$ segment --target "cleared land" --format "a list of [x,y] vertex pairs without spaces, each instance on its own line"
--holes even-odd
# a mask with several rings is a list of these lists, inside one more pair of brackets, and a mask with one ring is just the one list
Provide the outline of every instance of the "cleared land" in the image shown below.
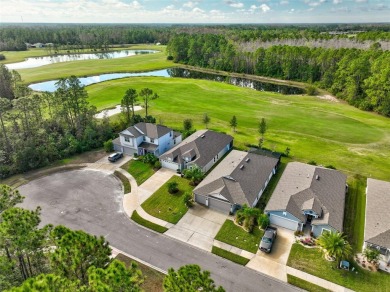
[[[178,66],[171,61],[166,61],[165,46],[139,45],[135,46],[130,46],[122,49],[150,49],[159,50],[160,52],[154,54],[140,55],[123,58],[95,60],[88,60],[68,62],[59,63],[33,68],[17,70],[21,75],[25,83],[31,83],[61,78],[75,75],[79,77],[90,76],[105,73],[134,72],[139,72],[155,70]],[[49,55],[46,50],[33,50],[32,51],[20,52],[2,52],[6,57],[7,62],[10,60],[14,60],[14,62],[23,61],[24,58],[28,57]],[[116,48],[115,50],[120,50],[120,48]],[[85,53],[91,53],[90,51]]]
[[[195,128],[200,129],[204,128],[202,121],[203,114],[207,112],[212,119],[208,128],[225,132],[234,136],[236,148],[246,149],[246,143],[257,144],[259,139],[258,128],[259,120],[263,117],[267,120],[268,129],[265,135],[265,147],[283,152],[287,146],[291,149],[290,154],[294,160],[305,162],[313,160],[322,165],[331,165],[348,173],[358,173],[380,179],[390,180],[390,119],[369,112],[365,112],[343,103],[338,103],[307,96],[291,96],[268,92],[261,92],[222,83],[200,80],[173,78],[143,77],[135,77],[105,82],[87,87],[90,102],[96,106],[99,110],[119,104],[124,92],[130,87],[139,90],[145,87],[149,87],[159,94],[160,98],[151,103],[150,114],[160,119],[167,125],[180,129],[185,118],[192,118]],[[229,126],[229,121],[233,115],[237,116],[238,123],[237,132],[233,133]]]

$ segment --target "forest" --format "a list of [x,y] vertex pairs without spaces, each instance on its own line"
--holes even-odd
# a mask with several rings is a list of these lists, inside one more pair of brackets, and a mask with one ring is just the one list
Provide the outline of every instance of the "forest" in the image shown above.
[[259,48],[253,52],[245,51],[240,47],[240,43],[234,42],[222,35],[210,34],[192,34],[182,33],[174,37],[169,41],[167,49],[170,58],[175,62],[188,65],[218,70],[263,76],[305,82],[330,91],[334,95],[363,110],[374,111],[385,116],[390,116],[390,51],[382,50],[378,43],[374,44],[368,50],[354,49],[311,48],[307,46],[296,46],[278,45],[267,48]]

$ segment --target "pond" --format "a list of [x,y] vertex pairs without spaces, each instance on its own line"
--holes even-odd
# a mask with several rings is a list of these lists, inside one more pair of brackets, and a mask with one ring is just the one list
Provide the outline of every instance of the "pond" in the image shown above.
[[84,60],[103,59],[108,59],[121,58],[143,54],[149,54],[159,52],[155,50],[120,50],[122,51],[105,52],[97,53],[75,54],[66,54],[47,56],[27,58],[25,61],[16,63],[5,64],[6,67],[11,70],[20,69],[33,68],[56,63],[74,61]]
[[[270,91],[285,94],[304,94],[304,89],[297,87],[258,81],[246,78],[233,77],[220,75],[179,68],[172,68],[168,69],[154,71],[133,73],[118,73],[102,74],[97,76],[83,77],[79,78],[81,84],[85,86],[105,81],[129,77],[145,76],[166,77],[201,79],[228,83],[237,86],[251,88],[260,91]],[[55,83],[59,80],[51,80],[53,81],[48,81],[29,85],[30,88],[36,91],[45,91],[54,92],[56,89]]]

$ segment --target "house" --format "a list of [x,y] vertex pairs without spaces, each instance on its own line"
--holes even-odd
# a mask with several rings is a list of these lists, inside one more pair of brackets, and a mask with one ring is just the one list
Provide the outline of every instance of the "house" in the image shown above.
[[207,172],[222,156],[232,148],[233,144],[233,137],[229,135],[208,130],[199,130],[184,140],[181,144],[176,146],[162,155],[160,159],[162,166],[170,169],[183,171],[185,169],[195,167],[199,167],[203,172]]
[[144,155],[148,153],[151,153],[158,157],[165,152],[181,142],[181,134],[163,125],[157,125],[150,123],[141,122],[128,128],[120,133],[119,137],[113,140],[114,150],[130,155],[136,154],[140,155]]
[[380,251],[381,257],[380,268],[385,270],[390,263],[390,182],[367,178],[366,199],[366,210],[365,217],[364,240],[364,244],[363,248],[371,247]]
[[343,226],[345,199],[347,188],[345,175],[338,171],[317,166],[296,162],[290,162],[286,167],[264,211],[269,215],[271,224],[277,225],[294,231],[298,230],[303,231],[304,228],[311,231],[315,237],[319,236],[325,231],[342,232]]
[[232,150],[207,176],[194,190],[194,197],[195,201],[214,209],[228,213],[233,213],[245,204],[251,207],[255,207],[271,178],[275,174],[279,159],[275,158],[236,150]]

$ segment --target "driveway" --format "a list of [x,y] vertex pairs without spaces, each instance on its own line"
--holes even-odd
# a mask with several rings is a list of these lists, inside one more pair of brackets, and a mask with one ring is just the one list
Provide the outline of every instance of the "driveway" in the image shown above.
[[38,206],[42,207],[41,216],[42,224],[64,225],[75,230],[81,229],[98,236],[103,235],[111,245],[139,259],[166,271],[171,267],[176,269],[187,264],[198,264],[205,270],[209,270],[217,285],[221,285],[228,291],[300,291],[299,289],[270,277],[234,263],[161,234],[156,233],[140,226],[131,221],[124,213],[122,207],[123,192],[120,181],[112,175],[105,172],[84,169],[56,173],[33,181],[19,188],[20,192],[26,197],[21,206],[30,209],[34,209]]
[[213,245],[214,238],[227,218],[228,216],[195,203],[195,205],[187,211],[187,212],[177,224],[169,229],[165,234],[176,239],[187,243],[210,252]]
[[295,241],[294,232],[285,228],[277,227],[277,236],[274,245],[270,254],[267,254],[259,250],[254,258],[250,260],[246,267],[248,267],[263,273],[281,280],[287,282],[286,266],[289,255],[292,245]]
[[88,165],[88,168],[108,172],[113,172],[118,168],[127,162],[132,159],[132,156],[125,155],[120,159],[114,162],[112,162],[108,161],[108,158],[109,154],[107,154],[107,155],[95,162]]

